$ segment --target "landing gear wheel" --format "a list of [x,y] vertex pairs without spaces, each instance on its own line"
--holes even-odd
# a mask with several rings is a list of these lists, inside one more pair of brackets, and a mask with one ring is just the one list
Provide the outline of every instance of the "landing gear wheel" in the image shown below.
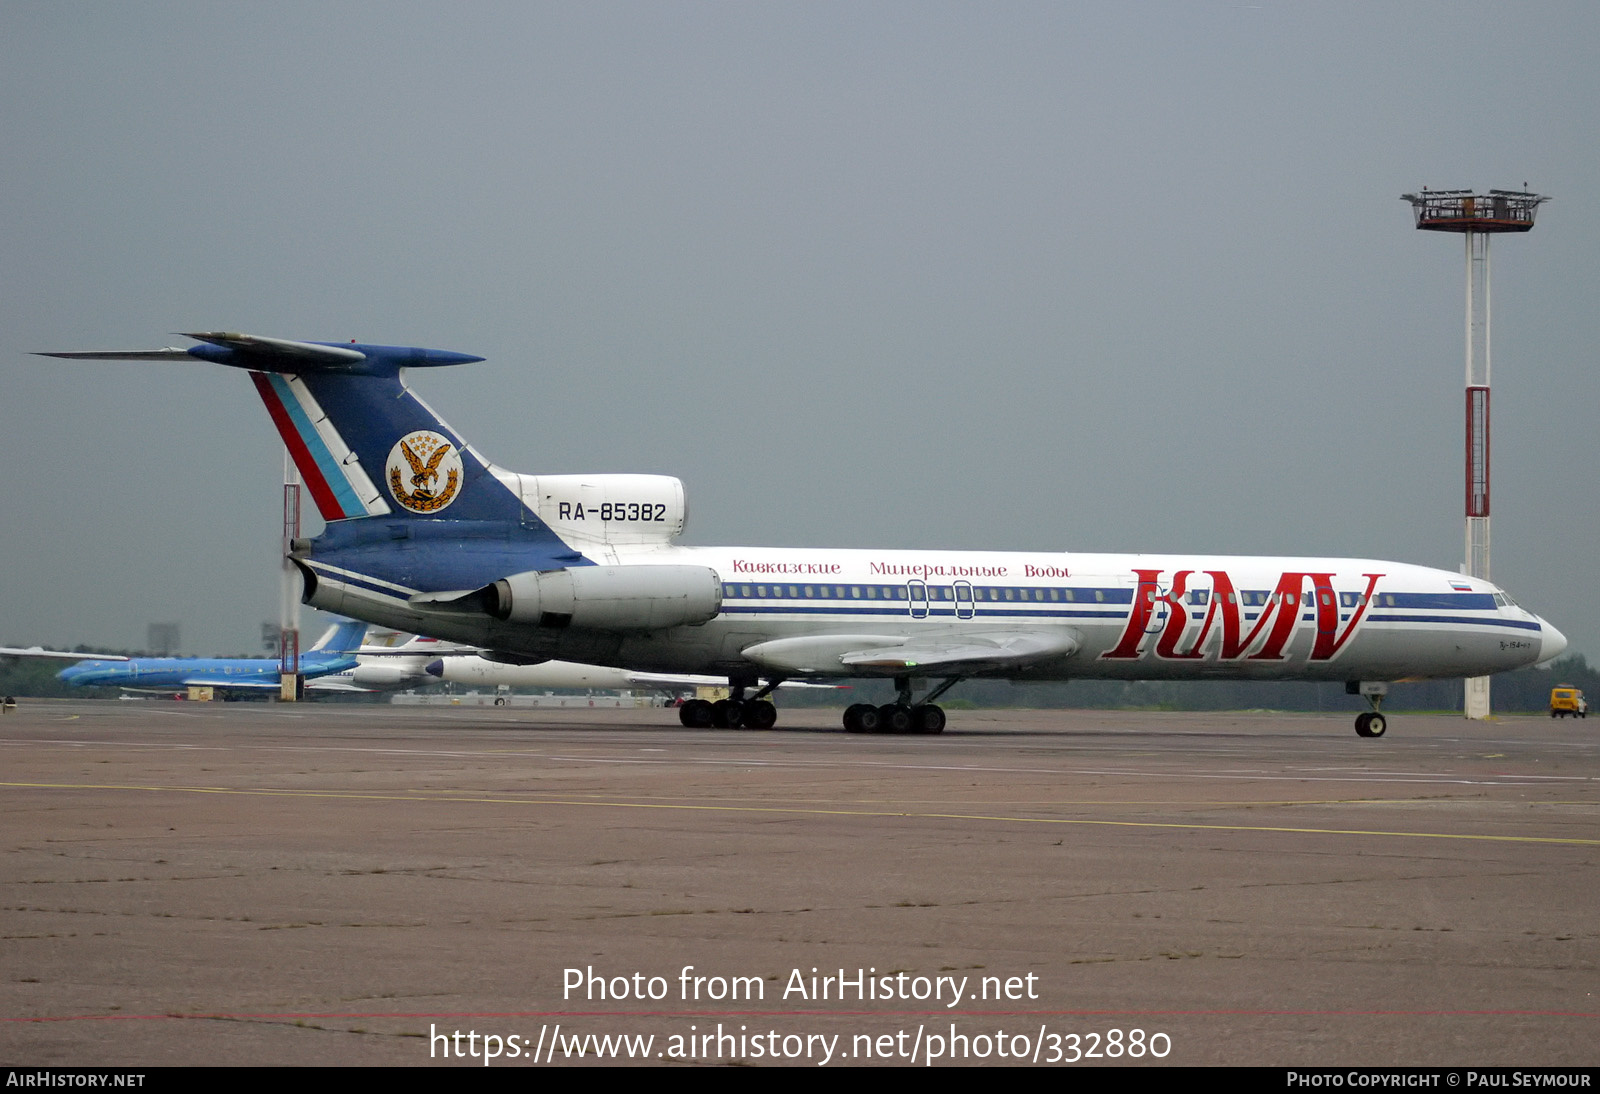
[[1386,731],[1386,720],[1380,712],[1365,712],[1357,716],[1355,727],[1358,735],[1365,738],[1374,738],[1383,736]]
[[771,729],[777,721],[778,713],[774,704],[766,700],[751,700],[744,703],[743,724],[745,728],[760,730]]
[[498,707],[502,707],[506,705],[506,700],[502,697],[497,697],[494,701],[494,705]]
[[855,733],[874,733],[879,731],[879,709],[868,704],[855,704],[846,709],[843,720],[845,731]]
[[881,732],[903,734],[911,731],[913,724],[913,717],[911,707],[897,703],[895,704],[886,704],[878,709]]
[[713,722],[712,705],[708,701],[701,699],[692,699],[685,702],[679,709],[680,724],[688,728],[702,729],[711,727]]
[[946,724],[945,712],[938,706],[931,703],[913,709],[914,718],[913,731],[920,734],[938,734],[943,732]]
[[740,700],[724,699],[711,703],[712,723],[716,728],[740,728],[743,723],[743,704]]

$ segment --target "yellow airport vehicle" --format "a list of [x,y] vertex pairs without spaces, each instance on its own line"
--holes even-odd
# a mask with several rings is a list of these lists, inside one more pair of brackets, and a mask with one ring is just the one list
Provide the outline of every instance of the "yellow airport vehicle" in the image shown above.
[[1561,684],[1552,689],[1550,699],[1550,713],[1552,718],[1564,717],[1570,714],[1576,717],[1587,717],[1587,703],[1581,690],[1566,684]]

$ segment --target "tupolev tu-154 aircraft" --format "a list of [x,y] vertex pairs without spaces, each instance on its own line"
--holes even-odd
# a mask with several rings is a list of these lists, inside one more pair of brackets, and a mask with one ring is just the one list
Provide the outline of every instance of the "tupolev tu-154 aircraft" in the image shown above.
[[1542,663],[1565,649],[1565,636],[1487,581],[1414,565],[1365,559],[684,546],[677,543],[686,515],[684,487],[676,478],[647,475],[528,475],[494,466],[436,415],[407,385],[406,370],[482,361],[472,355],[411,347],[294,341],[208,331],[185,349],[47,354],[64,358],[207,361],[247,370],[328,525],[322,535],[291,545],[308,605],[389,627],[483,647],[498,661],[528,664],[557,659],[651,672],[713,674],[730,682],[729,700],[687,702],[679,711],[686,726],[771,727],[777,711],[766,697],[785,679],[889,678],[899,691],[896,703],[846,709],[846,730],[940,733],[946,716],[933,701],[962,679],[981,677],[1037,681],[1077,678],[1342,680],[1372,707],[1355,720],[1358,735],[1378,738],[1388,728],[1380,706],[1390,681],[1482,675]]

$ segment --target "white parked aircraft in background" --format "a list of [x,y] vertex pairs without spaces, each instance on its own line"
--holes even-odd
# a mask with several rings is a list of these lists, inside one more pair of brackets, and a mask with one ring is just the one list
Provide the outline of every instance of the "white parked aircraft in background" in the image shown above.
[[[509,664],[485,658],[478,648],[431,638],[372,628],[356,655],[359,662],[354,668],[317,680],[307,686],[359,691],[389,690],[450,683],[503,688],[586,690],[650,690],[673,696],[691,695],[701,687],[727,687],[726,678],[702,675],[650,673],[552,660],[533,664]],[[834,687],[789,681],[784,687]]]
[[[1548,661],[1567,645],[1561,633],[1486,581],[1430,568],[1368,559],[700,547],[678,545],[687,510],[678,479],[643,475],[524,475],[496,467],[466,443],[408,388],[403,369],[456,365],[481,358],[413,347],[300,342],[208,331],[187,349],[51,354],[89,359],[206,360],[247,370],[328,524],[321,537],[295,542],[290,556],[305,577],[305,601],[320,609],[488,649],[497,660],[530,664],[559,659],[654,673],[708,674],[727,680],[733,695],[715,706],[696,700],[680,708],[685,724],[771,725],[777,714],[765,696],[787,678],[890,678],[898,689],[897,703],[848,708],[844,727],[853,731],[941,732],[946,716],[932,700],[969,676],[1051,681],[1075,678],[1343,680],[1372,704],[1355,722],[1361,736],[1381,737],[1387,726],[1379,707],[1388,682],[1407,678],[1476,676]],[[943,681],[918,696],[920,681]]]

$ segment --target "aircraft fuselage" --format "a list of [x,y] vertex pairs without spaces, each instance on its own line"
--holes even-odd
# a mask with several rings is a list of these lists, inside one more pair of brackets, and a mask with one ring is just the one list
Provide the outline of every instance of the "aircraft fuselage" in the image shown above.
[[[539,627],[419,610],[411,599],[422,590],[360,578],[314,551],[301,561],[315,573],[309,601],[321,608],[504,651],[660,672],[725,673],[766,669],[811,677],[916,675],[914,668],[829,663],[828,649],[862,646],[862,639],[911,640],[1022,632],[1064,636],[1074,648],[1003,668],[975,668],[970,674],[1049,680],[1076,678],[1390,680],[1487,674],[1530,665],[1558,653],[1565,639],[1488,582],[1421,566],[1361,559],[1275,557],[892,551],[673,546],[622,556],[621,564],[707,567],[720,578],[721,602],[716,616],[699,625],[628,635]],[[753,665],[745,652],[778,639],[849,639],[833,645],[817,640],[816,659]]]

